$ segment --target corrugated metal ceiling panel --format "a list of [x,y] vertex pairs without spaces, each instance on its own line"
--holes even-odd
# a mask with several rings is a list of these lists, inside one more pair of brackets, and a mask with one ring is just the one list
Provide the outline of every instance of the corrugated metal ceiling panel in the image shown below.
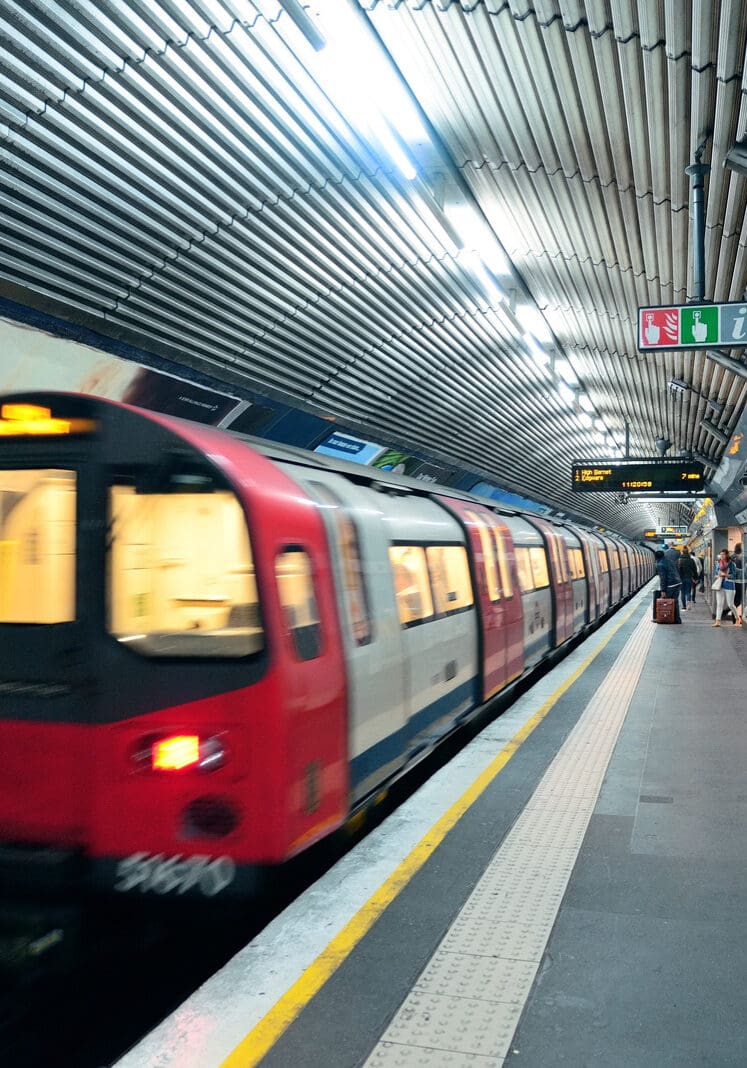
[[[366,430],[465,464],[502,483],[634,534],[651,521],[648,508],[598,494],[574,499],[569,486],[569,461],[603,451],[600,440],[559,392],[559,375],[529,356],[517,305],[532,299],[548,318],[564,356],[619,445],[629,424],[634,453],[651,454],[655,436],[718,458],[724,446],[699,424],[724,404],[717,423],[728,435],[746,402],[745,381],[697,353],[641,357],[635,347],[636,306],[685,301],[692,291],[687,166],[701,142],[714,168],[708,183],[706,291],[716,299],[740,299],[746,283],[745,179],[720,166],[735,137],[747,130],[743,79],[747,10],[738,0],[568,0],[365,3],[359,21],[373,43],[382,42],[427,122],[423,134],[410,141],[400,128],[400,110],[360,122],[324,80],[325,51],[315,56],[303,28],[329,34],[350,6],[300,8],[266,0],[124,0],[120,3],[0,0],[0,203],[3,213],[0,277],[112,331],[177,350],[185,363],[289,399]],[[509,295],[502,305],[457,246],[443,208],[449,199],[473,205],[513,261],[513,273],[498,279]],[[391,162],[394,142],[411,154],[419,174],[408,181]],[[675,397],[666,388],[673,375],[693,388]],[[362,96],[376,103],[383,84],[366,86],[361,73]]]

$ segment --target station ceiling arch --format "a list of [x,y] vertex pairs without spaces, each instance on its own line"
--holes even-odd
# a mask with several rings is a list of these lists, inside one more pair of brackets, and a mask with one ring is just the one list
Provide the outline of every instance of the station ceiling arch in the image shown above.
[[259,0],[0,0],[0,296],[49,311],[229,383],[240,382],[360,430],[461,463],[504,486],[635,536],[653,523],[681,522],[683,508],[600,494],[571,495],[572,460],[623,453],[627,428],[632,456],[653,455],[656,441],[670,442],[668,456],[689,452],[715,470],[745,405],[746,371],[739,348],[713,359],[704,349],[642,354],[637,349],[637,307],[688,303],[694,294],[690,180],[684,170],[697,157],[711,166],[705,181],[705,297],[740,302],[747,286],[746,177],[723,163],[734,144],[747,137],[744,74],[747,8],[740,0],[415,0],[411,2]]

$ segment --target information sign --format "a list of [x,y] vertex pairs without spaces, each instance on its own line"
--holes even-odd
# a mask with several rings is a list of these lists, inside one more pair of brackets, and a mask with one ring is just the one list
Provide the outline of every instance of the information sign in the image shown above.
[[679,306],[644,307],[638,309],[638,351],[653,351],[710,347],[725,349],[747,346],[747,301],[716,304],[691,304]]
[[618,492],[631,493],[672,492],[697,492],[703,489],[704,482],[703,467],[698,462],[682,460],[663,461],[658,459],[627,461],[600,461],[577,462],[572,465],[572,490],[578,492]]

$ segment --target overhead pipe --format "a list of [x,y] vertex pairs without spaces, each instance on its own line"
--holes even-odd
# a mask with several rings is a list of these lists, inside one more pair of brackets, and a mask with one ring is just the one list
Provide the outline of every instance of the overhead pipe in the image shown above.
[[709,359],[741,378],[747,379],[747,365],[734,360],[715,351],[711,350],[707,350],[705,354]]
[[695,163],[685,168],[685,173],[691,177],[693,200],[693,293],[691,298],[693,302],[702,302],[705,298],[705,220],[704,197],[704,178],[711,170],[710,165],[701,163],[702,155],[705,149],[706,141],[704,140],[695,152]]

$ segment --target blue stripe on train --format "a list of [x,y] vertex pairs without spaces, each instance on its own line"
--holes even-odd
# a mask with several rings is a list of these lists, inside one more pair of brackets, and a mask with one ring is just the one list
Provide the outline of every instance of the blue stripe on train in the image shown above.
[[432,744],[463,716],[479,703],[479,676],[474,676],[416,713],[401,728],[377,742],[351,761],[351,786],[353,790],[377,772],[388,774],[402,764],[419,750]]

